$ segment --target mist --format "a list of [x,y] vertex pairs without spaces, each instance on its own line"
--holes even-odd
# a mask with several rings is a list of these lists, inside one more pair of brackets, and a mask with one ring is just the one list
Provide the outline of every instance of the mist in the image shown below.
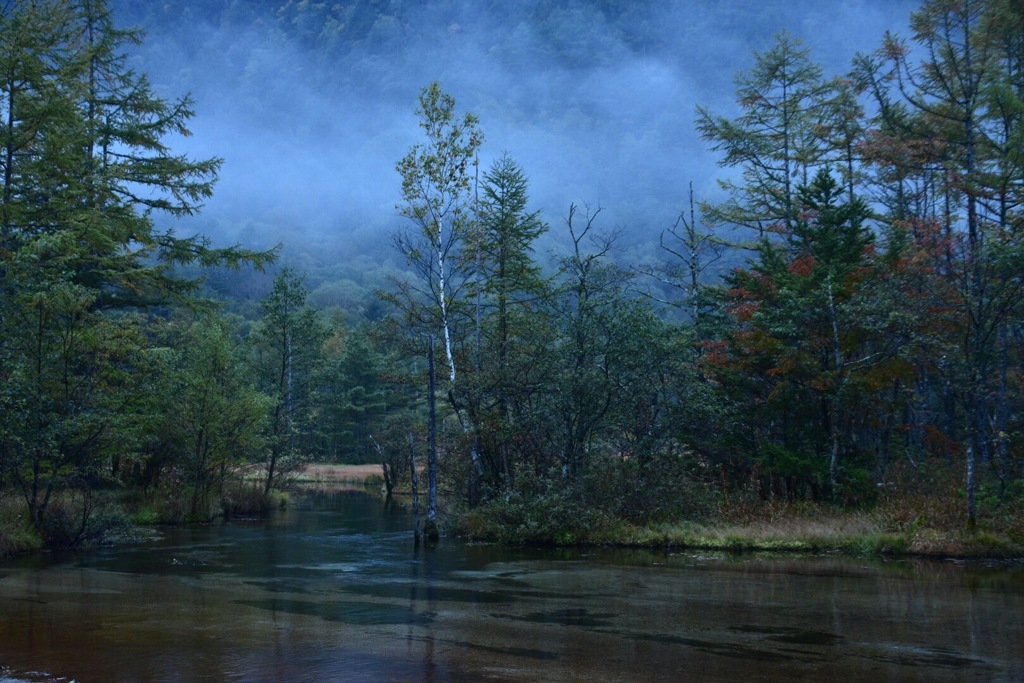
[[755,51],[767,50],[783,28],[804,42],[829,76],[846,72],[855,53],[876,50],[888,29],[905,35],[909,14],[918,4],[910,0],[860,0],[825,2],[811,0],[509,3],[458,1],[430,3],[364,2],[351,30],[332,34],[344,42],[358,20],[368,27],[361,41],[343,46],[324,40],[325,28],[346,8],[323,6],[319,15],[302,14],[294,3],[183,0],[144,9],[123,0],[113,3],[117,23],[144,29],[147,39],[130,53],[129,66],[148,75],[157,91],[170,99],[191,92],[196,108],[191,137],[172,141],[173,150],[197,157],[219,156],[225,160],[216,191],[200,215],[173,225],[179,233],[206,233],[217,242],[260,248],[283,242],[286,259],[310,266],[341,261],[393,262],[387,236],[403,224],[395,209],[401,188],[394,164],[421,138],[415,112],[419,91],[434,79],[455,96],[459,111],[476,113],[486,137],[481,160],[483,171],[505,150],[523,166],[530,180],[531,203],[553,228],[546,246],[557,245],[570,203],[601,210],[601,227],[622,229],[627,258],[652,258],[660,232],[671,226],[684,206],[690,181],[698,197],[715,199],[717,179],[726,174],[694,129],[695,107],[703,104],[719,114],[736,115],[733,76],[753,66]]

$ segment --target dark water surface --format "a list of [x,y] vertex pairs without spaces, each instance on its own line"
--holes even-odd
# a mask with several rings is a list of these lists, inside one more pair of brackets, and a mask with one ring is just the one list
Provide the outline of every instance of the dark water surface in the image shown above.
[[445,540],[436,548],[414,550],[407,513],[385,511],[380,501],[359,491],[292,497],[297,506],[266,521],[166,530],[161,541],[71,555],[22,558],[0,564],[0,681],[574,681],[1024,681],[1024,565],[987,565],[935,561],[877,562],[829,557],[765,557],[586,550],[519,550]]

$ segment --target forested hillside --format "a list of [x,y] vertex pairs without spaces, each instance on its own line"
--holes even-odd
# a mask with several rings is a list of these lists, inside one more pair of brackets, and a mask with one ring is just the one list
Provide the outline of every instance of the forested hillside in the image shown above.
[[[886,34],[840,69],[821,65],[806,43],[787,30],[774,34],[740,72],[715,85],[730,96],[687,106],[689,125],[707,150],[708,166],[664,203],[676,206],[663,226],[630,229],[604,208],[566,195],[555,215],[537,208],[535,170],[519,159],[511,129],[488,127],[488,101],[474,111],[439,79],[423,82],[382,132],[404,121],[410,142],[386,162],[390,185],[379,217],[318,250],[295,226],[275,222],[211,236],[180,236],[215,190],[222,159],[180,152],[201,112],[189,96],[165,94],[133,68],[143,36],[123,27],[134,22],[172,27],[158,45],[182,47],[181,36],[211,27],[244,26],[309,46],[323,91],[362,90],[388,101],[406,91],[372,75],[414,32],[450,12],[445,36],[476,26],[511,73],[533,63],[539,50],[568,74],[596,51],[609,67],[675,49],[647,3],[441,3],[424,15],[419,3],[218,2],[135,7],[87,1],[17,3],[2,13],[0,121],[0,551],[32,537],[54,546],[79,544],[135,521],[196,521],[266,506],[297,465],[307,461],[381,462],[388,486],[406,486],[410,457],[428,463],[430,523],[447,520],[464,533],[521,541],[570,542],[607,539],[606,531],[801,514],[864,513],[880,531],[911,540],[979,528],[1006,543],[1024,543],[1024,453],[1021,448],[1024,138],[1024,11],[1006,0],[924,1],[910,17],[907,35]],[[706,21],[741,21],[743,12],[722,3]],[[577,124],[614,128],[595,110]],[[524,113],[512,81],[504,107]],[[274,121],[273,96],[251,101]],[[192,58],[163,52],[166,70]],[[623,137],[644,134],[619,120]],[[288,250],[290,229],[305,245]],[[661,184],[637,192],[641,204]]]
[[[190,0],[178,3],[113,2],[121,22],[147,31],[143,45],[128,48],[129,66],[149,75],[159,93],[192,93],[198,109],[191,138],[175,141],[175,146],[197,156],[224,158],[217,190],[200,215],[179,224],[188,235],[198,231],[224,243],[240,241],[259,248],[283,243],[283,259],[304,271],[315,302],[339,304],[361,318],[376,289],[404,265],[379,251],[380,238],[397,229],[394,163],[417,138],[413,103],[424,84],[437,80],[482,121],[489,140],[479,151],[485,167],[507,150],[529,170],[533,206],[555,228],[537,242],[538,258],[570,251],[563,221],[570,203],[603,208],[605,222],[624,231],[614,258],[624,266],[659,261],[657,239],[685,205],[689,182],[702,199],[719,194],[711,169],[716,159],[694,130],[694,109],[699,103],[734,112],[731,85],[736,72],[751,67],[754,51],[767,49],[782,28],[805,40],[830,73],[843,73],[857,50],[875,50],[885,28],[904,29],[913,0],[844,2],[833,10],[807,0],[780,2],[514,2],[243,2]],[[222,276],[215,283],[224,297],[255,299],[269,291],[269,280]]]

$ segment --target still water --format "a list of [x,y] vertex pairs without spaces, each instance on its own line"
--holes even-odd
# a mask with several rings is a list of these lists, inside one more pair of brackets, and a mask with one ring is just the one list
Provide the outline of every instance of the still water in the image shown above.
[[0,681],[628,681],[1024,681],[1024,565],[984,565],[934,561],[878,562],[830,557],[759,557],[629,551],[512,549],[444,540],[436,549],[414,549],[408,514],[359,491],[294,496],[295,508],[264,521],[164,530],[162,540],[71,555],[19,558],[0,565]]

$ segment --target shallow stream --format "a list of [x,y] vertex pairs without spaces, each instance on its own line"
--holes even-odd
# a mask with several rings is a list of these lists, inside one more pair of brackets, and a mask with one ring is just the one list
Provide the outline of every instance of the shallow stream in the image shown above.
[[292,497],[298,505],[267,520],[164,530],[161,541],[71,554],[19,558],[0,564],[0,682],[41,681],[578,681],[1024,681],[1024,563],[886,562],[835,557],[749,556],[609,550],[514,549],[444,540],[436,548],[414,548],[408,514],[364,493],[351,491]]

